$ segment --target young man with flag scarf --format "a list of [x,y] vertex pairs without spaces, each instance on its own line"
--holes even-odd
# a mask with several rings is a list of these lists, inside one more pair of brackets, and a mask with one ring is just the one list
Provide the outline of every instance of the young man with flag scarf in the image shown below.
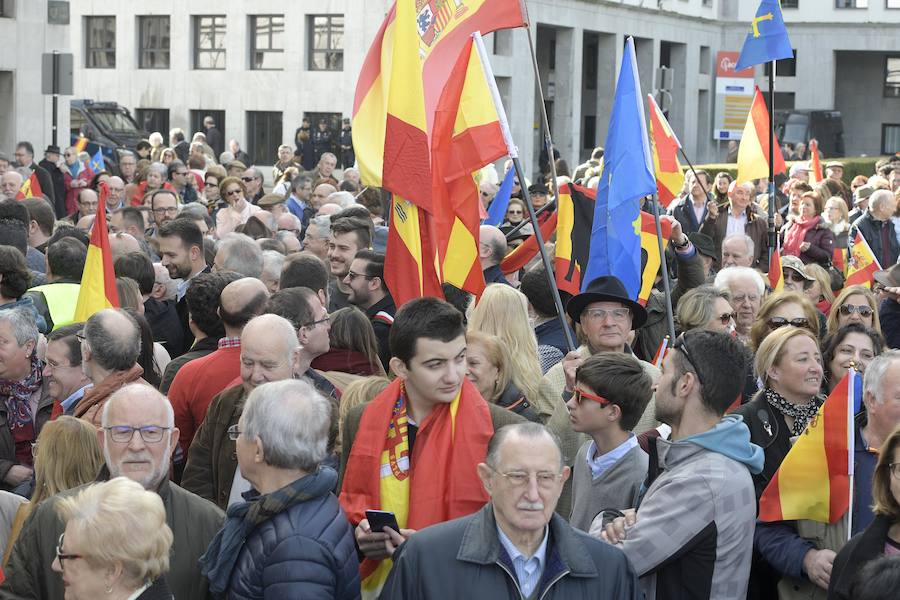
[[[391,567],[390,559],[396,547],[419,529],[476,512],[489,500],[476,472],[477,465],[485,460],[488,442],[497,428],[524,420],[510,411],[486,402],[466,378],[465,337],[462,314],[449,303],[425,296],[408,302],[397,312],[390,334],[391,368],[398,378],[371,402],[351,409],[343,424],[341,505],[354,526],[357,545],[366,558],[360,566],[364,599],[377,597]],[[394,512],[400,531],[373,532],[365,515],[367,509]]]

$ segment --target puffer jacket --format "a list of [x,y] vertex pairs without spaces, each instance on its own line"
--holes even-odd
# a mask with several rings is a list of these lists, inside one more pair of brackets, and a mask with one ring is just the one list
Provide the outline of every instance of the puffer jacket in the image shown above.
[[231,600],[244,600],[270,598],[289,598],[351,600],[360,598],[359,564],[352,529],[335,496],[330,492],[337,480],[337,474],[332,468],[325,467],[308,477],[309,481],[303,491],[313,498],[293,505],[260,524],[248,535],[232,571],[227,597]]

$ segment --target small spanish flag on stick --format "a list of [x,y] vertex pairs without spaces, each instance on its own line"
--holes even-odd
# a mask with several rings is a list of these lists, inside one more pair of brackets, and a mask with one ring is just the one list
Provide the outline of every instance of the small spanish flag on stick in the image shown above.
[[773,291],[778,292],[782,291],[784,288],[784,279],[781,261],[780,247],[777,247],[773,252],[770,261],[768,275],[768,280]]
[[111,248],[109,243],[105,212],[104,208],[108,189],[105,184],[101,184],[99,205],[93,227],[74,317],[75,322],[84,322],[95,313],[106,308],[119,307],[115,275],[113,268]]

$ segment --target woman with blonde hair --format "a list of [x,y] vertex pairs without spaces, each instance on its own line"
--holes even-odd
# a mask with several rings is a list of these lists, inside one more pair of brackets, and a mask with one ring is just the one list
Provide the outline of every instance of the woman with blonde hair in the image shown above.
[[731,304],[731,292],[727,289],[719,289],[712,285],[703,285],[687,291],[677,304],[676,320],[681,331],[700,329],[730,333],[735,330],[735,320],[736,314]]
[[62,416],[45,424],[32,448],[34,458],[35,480],[35,488],[30,500],[19,507],[12,524],[12,532],[6,546],[3,565],[7,562],[13,545],[17,539],[23,525],[35,506],[47,498],[60,492],[80,486],[95,480],[104,463],[103,455],[97,439],[95,428],[85,421],[69,416]]
[[859,285],[843,288],[834,301],[828,316],[827,323],[828,331],[834,331],[851,322],[857,322],[882,333],[875,295],[869,289]]
[[831,196],[825,203],[822,217],[825,224],[834,234],[836,248],[848,248],[848,235],[850,224],[848,218],[849,213],[846,201],[841,196]]
[[354,406],[370,402],[388,386],[391,381],[387,376],[372,376],[358,379],[350,383],[342,392],[338,412],[338,432],[335,444],[335,454],[342,455],[342,442],[343,424],[347,415]]
[[831,285],[831,276],[825,268],[815,262],[805,265],[806,274],[814,278],[814,281],[803,291],[819,311],[824,314],[828,314],[835,298]]
[[526,295],[505,284],[492,284],[487,286],[480,300],[470,311],[467,330],[495,335],[504,341],[508,347],[514,371],[522,375],[522,380],[516,383],[526,398],[537,399],[542,371],[538,356],[537,341],[529,320]]
[[95,600],[100,597],[115,600],[159,600],[173,598],[164,576],[169,570],[173,534],[166,521],[166,514],[162,499],[158,494],[147,491],[138,483],[124,477],[119,477],[89,486],[76,495],[59,499],[55,508],[60,517],[66,524],[65,531],[59,538],[52,569],[61,575],[66,588],[66,600]]
[[769,296],[763,303],[750,332],[750,345],[752,350],[758,353],[763,342],[770,333],[778,329],[789,325],[806,329],[818,338],[820,333],[820,326],[819,315],[809,298],[799,292],[780,292]]
[[522,374],[516,371],[516,366],[511,359],[507,345],[498,336],[470,330],[466,335],[467,348],[466,346],[467,377],[476,387],[485,400],[507,409],[533,422],[540,422],[540,417],[520,390],[519,383],[523,378]]

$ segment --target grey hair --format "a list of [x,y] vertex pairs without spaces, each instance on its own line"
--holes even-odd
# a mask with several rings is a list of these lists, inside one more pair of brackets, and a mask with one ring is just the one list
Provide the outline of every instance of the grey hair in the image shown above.
[[330,194],[326,200],[326,203],[334,203],[339,205],[343,209],[355,205],[355,198],[352,193],[343,191],[338,191]]
[[298,469],[308,472],[314,471],[327,456],[327,448],[332,417],[331,403],[304,380],[286,380],[264,384],[254,389],[246,400],[242,417],[244,421],[242,435],[251,440],[258,438],[262,441],[265,462],[272,467],[287,469]]
[[728,288],[718,288],[712,285],[702,285],[690,290],[682,296],[677,305],[677,319],[683,331],[704,327],[714,317],[714,304],[717,298],[722,298],[731,303],[731,294]]
[[320,239],[326,239],[330,236],[331,219],[331,215],[321,215],[313,218],[309,221],[309,225],[315,225],[319,234],[316,237]]
[[485,461],[491,468],[496,470],[499,466],[499,453],[504,442],[509,435],[514,434],[524,438],[533,439],[539,438],[545,436],[549,437],[554,443],[559,453],[559,468],[561,472],[565,464],[561,441],[559,437],[545,426],[539,423],[529,422],[503,426],[499,429],[495,431],[488,444]]
[[749,236],[745,234],[738,233],[736,234],[732,234],[724,238],[722,244],[723,245],[728,241],[734,239],[739,239],[744,242],[747,248],[748,255],[754,256],[755,246],[753,239]]
[[19,347],[23,347],[27,342],[32,341],[37,344],[39,333],[34,316],[32,312],[23,308],[15,308],[0,311],[0,323],[6,322],[9,323],[11,331]]
[[149,167],[149,171],[153,171],[157,173],[165,179],[168,175],[168,169],[166,165],[160,162],[153,162]]
[[303,187],[306,183],[312,184],[312,180],[309,176],[305,175],[297,175],[291,182],[291,190],[295,191]]
[[878,208],[883,204],[893,199],[893,193],[888,189],[879,189],[873,192],[869,198],[869,208]]
[[885,374],[894,362],[900,360],[900,350],[894,349],[885,352],[874,358],[865,369],[863,388],[864,394],[871,394],[875,399],[877,403],[882,404],[885,400],[882,396],[882,381]]
[[280,275],[285,259],[285,255],[273,250],[267,250],[262,252],[263,264],[263,273],[275,278],[278,279]]
[[101,428],[105,428],[109,426],[109,416],[110,406],[120,397],[127,399],[135,393],[146,393],[162,400],[165,407],[166,415],[166,426],[173,429],[175,425],[174,414],[174,410],[171,403],[168,398],[149,385],[138,383],[131,383],[114,392],[103,405],[101,412]]
[[[103,368],[113,371],[124,371],[129,369],[136,363],[141,351],[141,334],[139,326],[133,316],[121,309],[104,309],[91,316],[85,324],[84,331],[85,340],[92,352],[94,360]],[[131,326],[131,332],[123,330],[121,326],[109,326],[107,323],[116,313],[126,319]]]
[[218,245],[217,253],[224,252],[224,260],[222,264],[223,269],[236,272],[247,277],[259,278],[262,272],[263,264],[262,251],[252,238],[244,234],[238,233],[229,233],[222,237]]
[[755,283],[761,297],[765,291],[765,284],[760,274],[750,267],[734,266],[732,267],[727,267],[719,271],[715,278],[714,283],[715,287],[722,289],[730,289],[730,284],[742,278],[750,277]]

